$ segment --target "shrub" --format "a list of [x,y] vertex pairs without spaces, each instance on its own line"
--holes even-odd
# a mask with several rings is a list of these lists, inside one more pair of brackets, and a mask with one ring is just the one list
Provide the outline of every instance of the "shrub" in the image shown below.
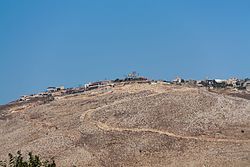
[[4,161],[0,161],[0,167],[56,167],[55,161],[52,158],[50,161],[46,160],[45,161],[41,161],[39,156],[37,155],[33,155],[31,151],[28,155],[28,159],[24,159],[21,153],[21,151],[19,151],[18,150],[17,155],[13,156],[10,152],[9,155],[9,159]]

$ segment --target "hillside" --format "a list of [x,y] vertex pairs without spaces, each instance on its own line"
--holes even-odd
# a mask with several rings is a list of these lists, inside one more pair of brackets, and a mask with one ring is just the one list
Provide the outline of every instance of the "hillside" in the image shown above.
[[156,166],[250,166],[250,100],[243,98],[230,96],[222,93],[211,92],[202,88],[173,85],[151,84],[144,83],[140,84],[135,84],[121,85],[113,87],[96,89],[78,94],[61,96],[45,103],[31,102],[24,105],[1,106],[0,111],[0,159],[5,158],[9,152],[13,153],[20,149],[24,152],[32,151],[46,158],[54,157],[59,166]]

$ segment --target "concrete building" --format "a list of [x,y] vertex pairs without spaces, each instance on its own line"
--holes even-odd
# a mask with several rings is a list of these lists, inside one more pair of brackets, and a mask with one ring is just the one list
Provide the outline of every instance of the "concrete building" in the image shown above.
[[226,82],[228,86],[232,86],[232,87],[236,88],[237,86],[238,79],[236,78],[231,78],[226,81]]
[[61,87],[49,87],[47,88],[47,92],[53,92],[60,91],[65,89],[64,86],[59,86]]
[[250,80],[246,81],[243,85],[244,88],[246,88],[246,90],[250,92]]
[[175,79],[171,82],[178,84],[184,83],[184,79],[180,78],[181,77],[176,77],[176,79]]

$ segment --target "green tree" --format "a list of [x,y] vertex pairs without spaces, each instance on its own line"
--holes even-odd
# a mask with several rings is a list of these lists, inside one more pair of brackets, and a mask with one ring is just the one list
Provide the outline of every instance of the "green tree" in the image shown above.
[[8,161],[4,160],[5,161],[0,161],[0,167],[56,167],[55,161],[53,159],[49,160],[41,161],[39,156],[37,155],[33,155],[31,151],[28,155],[28,159],[24,159],[21,153],[21,151],[19,151],[18,150],[17,155],[13,156],[10,152]]

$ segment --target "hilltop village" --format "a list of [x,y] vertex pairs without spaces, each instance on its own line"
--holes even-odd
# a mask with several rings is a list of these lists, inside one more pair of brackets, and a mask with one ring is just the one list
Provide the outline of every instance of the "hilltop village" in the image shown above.
[[17,100],[10,103],[16,103],[33,101],[42,101],[45,103],[54,100],[54,98],[66,95],[71,95],[85,92],[96,89],[107,89],[111,87],[114,87],[118,85],[123,85],[136,83],[139,84],[145,83],[152,84],[158,84],[175,85],[186,86],[199,87],[203,87],[208,89],[212,91],[214,90],[219,91],[224,90],[228,90],[234,93],[250,93],[250,78],[243,79],[231,78],[226,80],[220,79],[193,80],[185,80],[180,77],[176,77],[173,81],[159,80],[152,80],[145,77],[140,76],[135,72],[131,72],[133,73],[128,74],[125,78],[112,80],[107,80],[95,82],[91,82],[86,84],[82,86],[71,88],[65,88],[64,86],[56,87],[48,87],[45,92],[41,92],[37,94],[25,95],[22,96]]
[[0,106],[0,159],[6,159],[8,153],[13,153],[20,149],[23,153],[31,151],[46,158],[55,157],[55,162],[60,166],[165,166],[173,162],[171,166],[185,166],[188,161],[190,166],[204,166],[203,164],[214,166],[223,164],[227,167],[231,165],[236,166],[249,166],[250,134],[250,90],[249,79],[230,79],[226,80],[216,79],[199,81],[195,80],[186,80],[179,77],[171,81],[159,80],[152,80],[134,73],[132,73],[121,79],[98,81],[74,88],[56,87],[48,87],[46,91],[37,94],[25,96],[9,104]]

